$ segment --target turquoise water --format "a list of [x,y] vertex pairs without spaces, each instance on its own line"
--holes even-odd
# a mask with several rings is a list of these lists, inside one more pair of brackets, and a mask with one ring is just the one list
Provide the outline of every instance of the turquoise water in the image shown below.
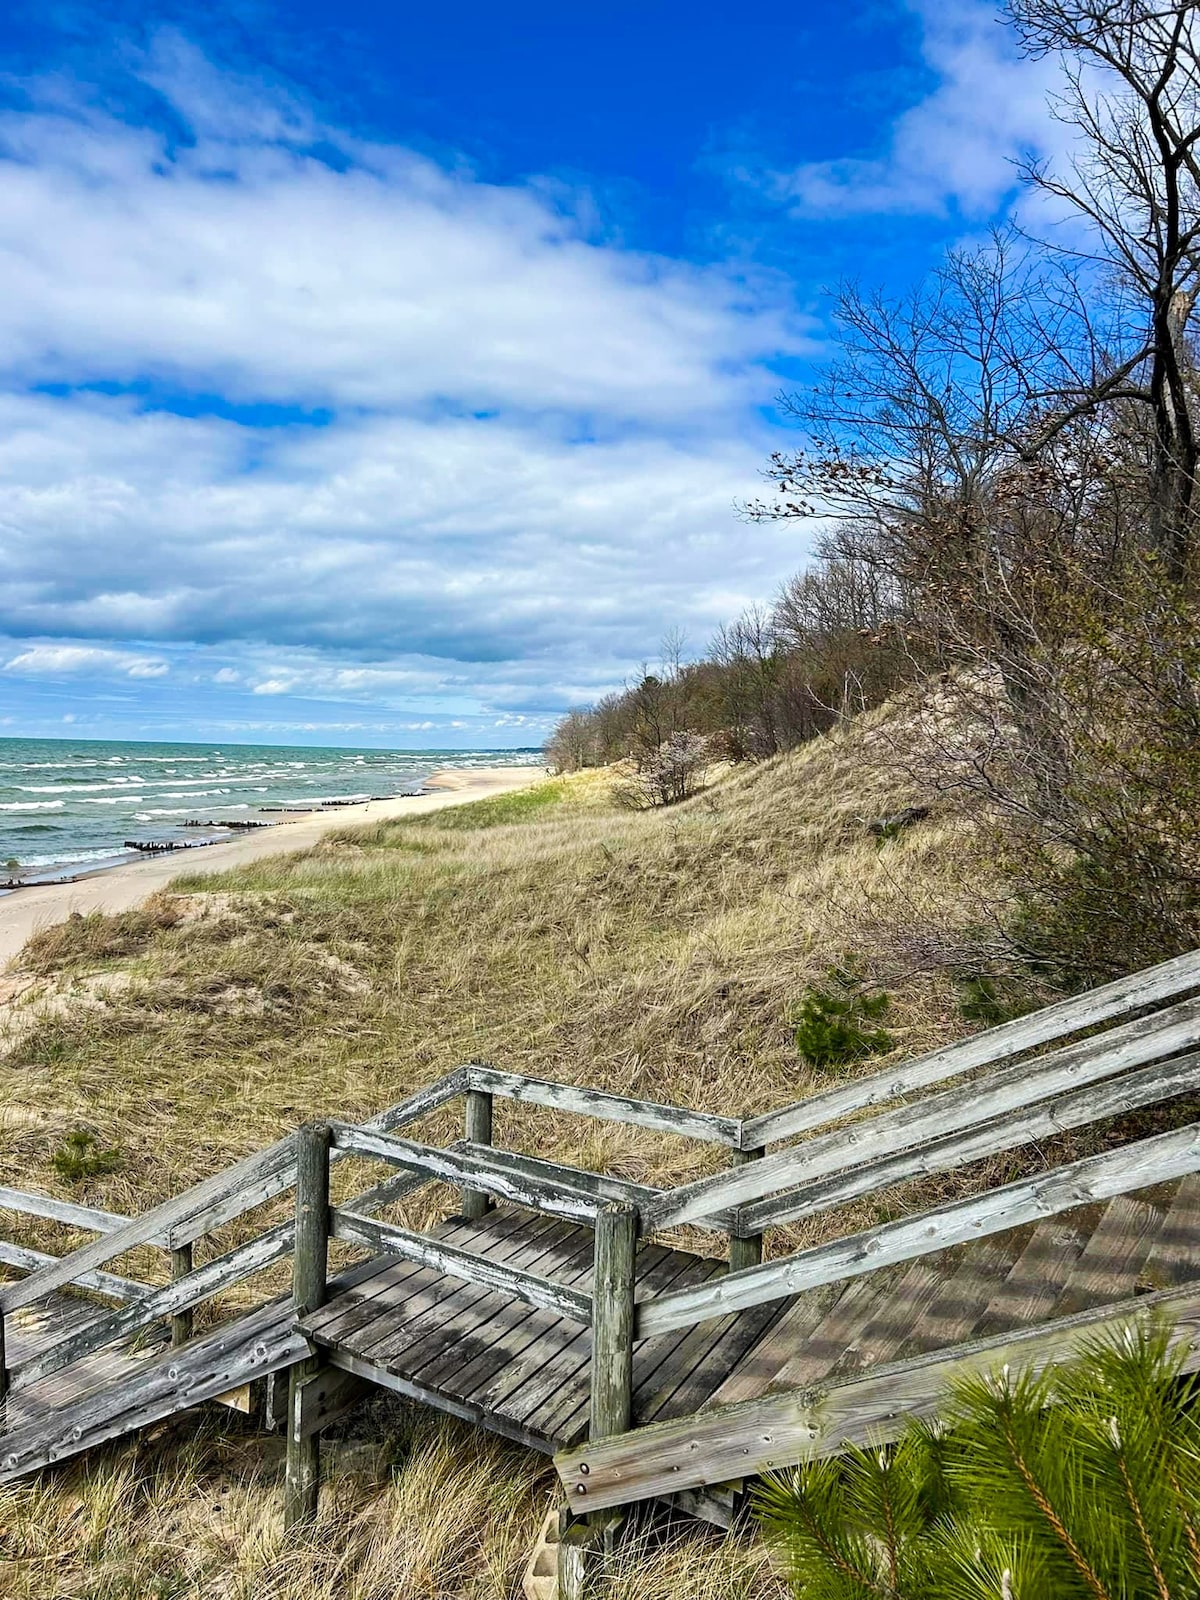
[[[259,814],[267,807],[308,807],[419,791],[425,777],[443,765],[478,767],[541,763],[537,751],[389,751],[247,745],[0,739],[0,872],[4,878],[14,875],[7,862],[20,863],[15,876],[29,878],[92,870],[129,857],[124,840],[196,842],[228,835],[221,824],[236,820],[271,820]],[[214,824],[212,828],[184,828],[189,819]]]

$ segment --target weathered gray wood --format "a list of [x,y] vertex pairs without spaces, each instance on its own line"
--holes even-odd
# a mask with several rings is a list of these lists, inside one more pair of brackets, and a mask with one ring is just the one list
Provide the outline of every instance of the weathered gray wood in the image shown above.
[[905,1261],[1070,1209],[1200,1170],[1200,1123],[1195,1123],[980,1195],[946,1204],[918,1217],[901,1219],[686,1291],[638,1306],[637,1337],[646,1337],[734,1310],[876,1270],[880,1266]]
[[292,1246],[294,1226],[289,1222],[272,1229],[245,1245],[207,1263],[166,1286],[152,1290],[120,1308],[102,1314],[12,1370],[12,1389],[24,1389],[80,1358],[147,1325],[196,1304],[258,1272],[288,1254]]
[[[472,1088],[465,1094],[464,1121],[465,1142],[477,1149],[491,1146],[493,1134],[493,1097],[489,1092]],[[479,1220],[485,1215],[492,1202],[488,1193],[467,1186],[462,1193],[461,1209],[463,1216],[470,1220]]]
[[581,1443],[558,1452],[554,1462],[573,1510],[581,1512],[724,1481],[739,1472],[750,1475],[838,1453],[850,1444],[878,1443],[897,1436],[910,1417],[934,1417],[957,1379],[1007,1368],[1011,1376],[1039,1372],[1077,1352],[1084,1341],[1157,1314],[1170,1320],[1172,1343],[1185,1346],[1184,1370],[1200,1368],[1200,1290],[1191,1285],[1080,1313],[1072,1318],[1020,1330],[881,1367],[867,1376],[818,1390],[794,1390],[635,1429],[605,1441]]
[[836,1298],[809,1337],[797,1344],[771,1377],[768,1386],[771,1391],[790,1389],[822,1383],[875,1317],[892,1302],[898,1280],[904,1274],[901,1268],[885,1269],[881,1272],[864,1275],[845,1286],[836,1284],[824,1286],[836,1294]]
[[725,1378],[704,1405],[706,1409],[712,1406],[730,1404],[757,1397],[766,1391],[785,1362],[806,1345],[829,1311],[839,1292],[837,1286],[827,1285],[799,1298],[788,1307],[759,1342]]
[[725,1117],[520,1075],[500,1072],[488,1067],[473,1066],[468,1069],[471,1086],[516,1101],[541,1105],[606,1120],[611,1120],[737,1148],[741,1132],[741,1119]]
[[216,1198],[242,1193],[260,1175],[294,1159],[293,1136],[289,1136],[276,1144],[247,1157],[243,1161],[131,1220],[123,1226],[79,1248],[17,1284],[0,1287],[0,1304],[10,1311],[36,1301],[53,1290],[63,1287],[135,1246],[173,1235],[174,1229]]
[[740,1143],[745,1150],[792,1137],[865,1108],[888,1103],[918,1089],[1019,1054],[1200,988],[1200,951],[1193,951],[1141,972],[1039,1010],[923,1056],[745,1122]]
[[460,1187],[471,1186],[508,1202],[578,1222],[592,1222],[599,1207],[594,1197],[568,1187],[519,1177],[485,1157],[469,1156],[351,1126],[337,1125],[334,1129],[335,1148],[406,1167]]
[[[763,1257],[763,1241],[761,1228],[743,1233],[738,1231],[744,1218],[739,1215],[729,1233],[728,1257],[730,1271],[735,1272],[760,1264]],[[757,1149],[731,1151],[730,1165],[734,1167],[744,1166],[762,1159],[764,1152],[761,1147]]]
[[1183,1180],[1170,1203],[1165,1220],[1143,1266],[1143,1278],[1153,1289],[1160,1289],[1200,1278],[1200,1178],[1190,1177]]
[[[103,1296],[123,1302],[137,1300],[152,1292],[153,1286],[100,1271],[92,1271],[84,1274],[72,1282],[72,1287],[91,1290]],[[0,1264],[14,1267],[26,1272],[37,1272],[61,1259],[51,1254],[0,1240]]]
[[292,1364],[306,1349],[303,1339],[292,1330],[290,1304],[276,1302],[189,1344],[186,1348],[138,1369],[133,1375],[0,1436],[0,1484],[218,1396],[248,1380]]
[[[324,1345],[348,1341],[357,1345],[359,1331],[384,1315],[391,1321],[410,1315],[415,1294],[423,1300],[424,1290],[436,1282],[436,1277],[418,1263],[389,1256],[382,1259],[380,1268],[358,1287],[339,1296],[320,1311],[305,1318],[304,1331]],[[472,1241],[472,1227],[464,1221],[453,1221],[437,1226],[432,1237],[443,1242],[465,1246]],[[531,1221],[517,1212],[499,1214],[512,1230]],[[538,1217],[531,1220],[534,1227],[554,1229],[566,1226],[551,1219]],[[487,1248],[495,1247],[492,1237]]]
[[535,1451],[550,1454],[547,1441],[513,1426],[503,1417],[485,1414],[439,1391],[434,1391],[344,1350],[330,1350],[329,1364],[361,1376],[408,1399],[414,1400],[462,1420],[473,1423]]
[[[1165,1214],[1143,1201],[1119,1195],[1109,1204],[1063,1288],[1052,1313],[1056,1318],[1070,1315],[1094,1304],[1132,1298],[1142,1265],[1162,1226]],[[1200,1240],[1196,1240],[1197,1260],[1200,1266]]]
[[[190,1306],[172,1315],[171,1323],[171,1342],[176,1347],[185,1343],[191,1338],[194,1327],[194,1311]],[[177,1281],[191,1273],[193,1269],[193,1247],[190,1243],[171,1251],[171,1281]]]
[[[487,1157],[494,1170],[534,1179],[552,1186],[563,1185],[579,1190],[599,1200],[605,1199],[618,1200],[640,1208],[666,1191],[618,1177],[494,1146],[486,1148],[465,1142],[451,1147],[468,1155]],[[735,1226],[735,1213],[731,1210],[718,1212],[695,1222],[694,1226],[704,1231],[726,1233]],[[351,1203],[351,1209],[362,1210],[358,1205]]]
[[354,1374],[329,1366],[325,1366],[300,1382],[298,1388],[299,1424],[303,1438],[307,1438],[330,1425],[355,1407],[370,1390],[370,1385]]
[[552,1282],[511,1268],[484,1255],[480,1255],[386,1224],[339,1209],[333,1212],[333,1237],[376,1251],[390,1253],[415,1261],[437,1272],[500,1290],[525,1302],[585,1324],[591,1320],[591,1305],[587,1296]]
[[301,1318],[325,1304],[327,1292],[328,1243],[330,1234],[329,1164],[332,1130],[328,1124],[309,1124],[299,1130],[296,1146],[296,1185],[292,1297],[296,1317]]
[[0,1209],[62,1222],[99,1233],[109,1233],[127,1224],[130,1219],[126,1216],[36,1193],[0,1186]]
[[469,1068],[465,1065],[453,1070],[432,1084],[423,1087],[407,1098],[366,1120],[360,1125],[372,1132],[389,1132],[415,1121],[437,1109],[469,1088]]
[[[567,1342],[547,1340],[540,1366],[515,1393],[509,1393],[502,1403],[506,1414],[546,1438],[560,1441],[587,1430],[590,1420],[590,1369],[592,1345],[590,1330],[582,1330],[576,1338]],[[677,1286],[694,1283],[721,1269],[721,1263],[702,1260],[686,1253],[650,1243],[637,1251],[635,1267],[635,1302],[638,1294],[648,1295]],[[558,1350],[549,1348],[553,1341],[559,1344]],[[569,1434],[564,1431],[568,1426],[576,1431]]]
[[714,1207],[741,1203],[911,1148],[1080,1086],[1112,1077],[1200,1042],[1200,1002],[1198,998],[1031,1061],[1002,1067],[971,1082],[812,1139],[746,1166],[680,1187],[646,1206],[642,1218],[646,1230],[674,1226],[711,1212]]
[[978,1339],[1046,1320],[1051,1314],[1062,1288],[1086,1245],[1086,1233],[1082,1226],[1047,1221],[1037,1226],[1006,1277],[996,1287],[972,1330],[972,1336]]
[[628,1429],[632,1414],[632,1391],[635,1265],[639,1218],[634,1208],[619,1202],[608,1202],[600,1212],[595,1223],[595,1255],[593,1272],[590,1437],[597,1440]]
[[[475,1400],[467,1375],[474,1361],[478,1370],[494,1370],[518,1342],[515,1332],[529,1324],[582,1329],[585,1325],[497,1292],[480,1284],[462,1283],[456,1287],[442,1284],[440,1293],[399,1328],[384,1331],[380,1340],[376,1329],[365,1330],[363,1339],[376,1338],[377,1359],[433,1388],[442,1387],[445,1379],[462,1400]],[[590,1273],[591,1231],[558,1221],[535,1218],[508,1236],[469,1245],[509,1268],[548,1278],[568,1288],[574,1287],[578,1276],[567,1268],[579,1251],[586,1253]]]
[[1088,1085],[1046,1102],[1023,1108],[964,1133],[954,1133],[852,1168],[844,1173],[738,1208],[738,1225],[750,1231],[811,1216],[910,1179],[950,1170],[1004,1150],[1014,1149],[1066,1130],[1168,1099],[1200,1086],[1200,1054],[1194,1053],[1163,1063],[1158,1063],[1109,1081]]
[[[326,1302],[328,1283],[328,1250],[331,1214],[329,1190],[332,1129],[328,1124],[309,1124],[299,1130],[296,1140],[296,1175],[292,1304],[297,1322]],[[312,1521],[317,1515],[320,1477],[319,1434],[304,1429],[305,1382],[319,1373],[323,1361],[315,1354],[293,1365],[289,1375],[288,1418],[286,1445],[284,1511],[285,1531]]]

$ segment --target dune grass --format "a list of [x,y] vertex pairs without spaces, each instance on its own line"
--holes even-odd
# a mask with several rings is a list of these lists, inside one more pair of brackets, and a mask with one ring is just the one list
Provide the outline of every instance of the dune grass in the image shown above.
[[[865,824],[909,801],[868,759],[872,720],[777,760],[728,774],[706,793],[669,812],[629,813],[610,804],[607,774],[585,774],[419,818],[333,833],[309,852],[258,860],[216,879],[181,880],[142,913],[69,922],[32,940],[21,966],[36,977],[0,1065],[0,1139],[7,1181],[127,1212],[144,1208],[315,1116],[363,1117],[467,1060],[726,1113],[762,1112],[826,1081],[798,1059],[789,1018],[805,992],[848,959],[893,994],[887,1025],[899,1056],[966,1032],[952,961],[924,957],[972,941],[989,875],[969,820],[944,813],[880,845]],[[348,1477],[325,1500],[320,1527],[285,1549],[279,1541],[279,1462],[268,1442],[184,1420],[164,1443],[128,1443],[0,1494],[0,1592],[17,1596],[249,1595],[287,1600],[387,1596],[511,1595],[552,1486],[544,1465],[427,1416],[409,1421],[405,1445],[380,1480]],[[496,1141],[656,1184],[686,1181],[719,1164],[720,1151],[631,1129],[498,1102]],[[776,1597],[783,1592],[756,1543],[687,1527],[632,1540],[611,1596]],[[109,1158],[69,1184],[59,1152],[79,1129]],[[410,1216],[419,1223],[454,1207],[446,1191],[426,1190]],[[429,1120],[434,1137],[457,1137],[457,1107]],[[29,1240],[59,1250],[76,1240],[39,1224]],[[811,1235],[782,1229],[770,1248],[782,1252]],[[876,1220],[878,1203],[864,1202],[860,1222]]]

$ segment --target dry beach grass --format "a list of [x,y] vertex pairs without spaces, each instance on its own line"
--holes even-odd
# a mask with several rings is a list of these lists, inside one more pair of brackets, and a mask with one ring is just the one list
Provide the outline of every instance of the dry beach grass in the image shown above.
[[[852,957],[893,992],[889,1029],[906,1055],[964,1032],[959,992],[945,965],[919,959],[977,919],[986,877],[970,821],[947,813],[880,845],[864,824],[910,800],[865,757],[875,722],[756,767],[731,772],[699,798],[666,813],[628,813],[612,806],[607,773],[584,774],[422,818],[342,829],[296,855],[260,858],[219,877],[180,882],[139,911],[77,920],[42,932],[26,949],[0,1077],[0,1139],[7,1181],[126,1211],[144,1208],[318,1114],[359,1117],[395,1101],[465,1059],[723,1112],[755,1112],[797,1097],[813,1084],[792,1043],[789,1009],[836,962]],[[427,1416],[408,1417],[372,1469],[339,1473],[316,1530],[285,1548],[280,1542],[278,1448],[225,1425],[183,1418],[166,1439],[143,1440],[0,1493],[0,1593],[17,1598],[266,1595],[274,1600],[511,1595],[552,1487],[547,1469],[515,1450]],[[613,1598],[776,1596],[782,1592],[755,1542],[688,1527],[642,1532],[608,1587]],[[698,1175],[721,1159],[712,1148],[498,1102],[496,1141],[662,1185]],[[114,1170],[67,1186],[55,1158],[72,1129],[88,1130]],[[426,1190],[413,1217],[454,1209],[447,1191]],[[57,1250],[75,1241],[40,1224],[28,1239]],[[431,1134],[457,1136],[448,1112],[429,1120]],[[792,1249],[806,1236],[795,1228],[771,1242]]]

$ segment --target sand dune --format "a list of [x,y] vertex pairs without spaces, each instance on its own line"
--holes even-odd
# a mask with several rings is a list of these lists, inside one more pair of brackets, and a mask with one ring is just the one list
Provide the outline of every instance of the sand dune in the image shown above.
[[35,930],[65,919],[71,912],[118,912],[135,906],[178,876],[216,873],[248,860],[309,847],[335,827],[425,813],[535,783],[543,777],[543,768],[534,766],[482,768],[445,768],[432,775],[425,784],[433,793],[368,802],[289,818],[268,829],[256,830],[223,843],[184,853],[176,852],[132,862],[67,882],[28,887],[0,898],[0,967],[8,964]]

